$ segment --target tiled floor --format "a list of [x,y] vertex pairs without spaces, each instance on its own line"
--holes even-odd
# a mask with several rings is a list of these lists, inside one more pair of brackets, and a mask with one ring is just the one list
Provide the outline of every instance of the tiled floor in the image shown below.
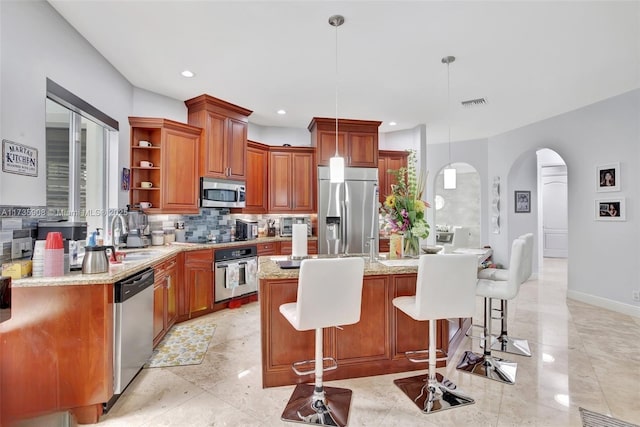
[[[325,385],[345,386],[354,390],[349,426],[580,426],[579,406],[640,425],[640,319],[620,314],[566,299],[566,261],[547,259],[538,278],[523,284],[517,299],[509,303],[510,335],[528,338],[533,354],[531,358],[495,353],[518,363],[516,385],[505,385],[457,371],[455,365],[463,351],[472,347],[474,351],[480,351],[476,342],[465,341],[449,366],[438,370],[477,400],[474,405],[427,415],[420,413],[410,400],[394,386],[393,379],[414,374],[398,374],[330,382]],[[295,425],[279,419],[294,386],[262,389],[260,367],[259,304],[253,303],[240,308],[211,314],[218,326],[202,365],[180,367],[144,369],[134,380],[120,399],[97,426],[256,426]],[[481,320],[482,302],[478,297],[477,314]]]

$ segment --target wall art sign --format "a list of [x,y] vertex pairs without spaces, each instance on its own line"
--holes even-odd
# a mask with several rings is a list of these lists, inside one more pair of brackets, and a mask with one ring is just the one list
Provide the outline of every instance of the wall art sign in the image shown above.
[[596,190],[599,192],[620,191],[620,163],[612,163],[610,164],[602,165],[596,167]]
[[625,198],[611,198],[609,199],[600,199],[595,201],[595,219],[605,221],[626,221],[625,206]]
[[515,213],[530,213],[531,206],[530,205],[530,191],[515,191]]
[[35,148],[23,145],[9,140],[3,139],[2,142],[2,168],[3,172],[11,173],[29,176],[38,176],[38,150]]

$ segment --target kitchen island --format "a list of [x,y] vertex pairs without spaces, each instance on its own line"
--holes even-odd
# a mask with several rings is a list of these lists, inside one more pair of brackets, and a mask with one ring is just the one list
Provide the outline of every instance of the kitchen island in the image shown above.
[[[338,369],[325,372],[325,381],[426,369],[426,364],[410,362],[404,355],[405,351],[428,349],[428,322],[414,320],[393,307],[392,301],[395,297],[415,294],[417,267],[399,262],[397,266],[387,266],[380,263],[365,261],[365,268],[360,322],[340,328],[327,328],[324,332],[324,357],[334,357],[338,363]],[[281,386],[313,381],[313,374],[298,377],[290,367],[293,362],[314,359],[315,331],[296,331],[279,312],[279,305],[296,301],[299,269],[280,269],[275,261],[285,257],[259,257],[259,295],[261,318],[262,373],[263,387]],[[443,319],[437,322],[437,348],[452,355],[464,337],[464,331],[470,326],[470,319],[452,319],[452,323]],[[446,366],[444,359],[437,366]],[[447,356],[439,350],[438,357]]]

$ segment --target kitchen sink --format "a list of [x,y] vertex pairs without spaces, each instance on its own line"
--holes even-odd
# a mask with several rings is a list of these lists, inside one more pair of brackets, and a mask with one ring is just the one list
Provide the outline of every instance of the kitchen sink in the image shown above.
[[126,263],[137,262],[146,260],[155,257],[162,255],[165,252],[156,250],[145,250],[141,251],[131,252],[126,252],[126,255],[122,262]]

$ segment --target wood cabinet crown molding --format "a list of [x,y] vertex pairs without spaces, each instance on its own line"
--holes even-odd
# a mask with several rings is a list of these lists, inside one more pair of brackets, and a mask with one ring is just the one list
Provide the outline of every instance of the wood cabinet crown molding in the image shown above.
[[[338,132],[343,131],[354,131],[371,130],[372,127],[375,127],[377,133],[377,129],[382,123],[382,121],[359,120],[353,119],[344,119],[338,118]],[[335,118],[330,118],[314,117],[308,126],[308,130],[311,131],[315,128],[319,130],[324,130],[335,131],[336,124],[335,122]]]
[[236,117],[248,122],[247,117],[253,113],[253,111],[226,101],[216,98],[206,94],[204,94],[185,101],[184,102],[190,112],[194,112],[203,110],[227,114],[232,113],[237,113],[240,117]]

